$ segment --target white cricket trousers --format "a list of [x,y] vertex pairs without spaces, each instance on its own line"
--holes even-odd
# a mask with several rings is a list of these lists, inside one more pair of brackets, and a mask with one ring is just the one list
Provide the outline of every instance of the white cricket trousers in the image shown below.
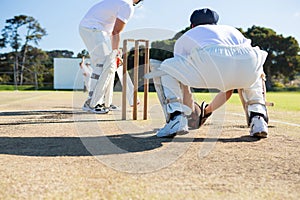
[[[248,112],[257,112],[266,115],[265,101],[264,97],[262,76],[263,72],[263,65],[268,54],[257,47],[255,47],[240,45],[231,47],[217,45],[193,50],[191,55],[186,58],[176,56],[166,60],[160,65],[160,70],[161,70],[168,74],[161,77],[162,85],[164,89],[165,96],[167,99],[182,98],[182,93],[179,82],[185,85],[195,88],[200,88],[217,89],[224,91],[243,88],[243,96],[248,103],[248,101],[259,102],[248,106]],[[183,112],[182,105],[178,102],[174,102],[167,106],[167,112],[171,113],[177,110]]]
[[[111,43],[110,41],[110,37],[106,32],[95,29],[91,29],[79,26],[79,32],[82,39],[89,53],[90,57],[91,65],[93,69],[93,74],[92,72],[91,79],[90,90],[88,99],[91,99],[94,93],[97,93],[97,91],[94,91],[98,80],[103,70],[103,65],[106,59],[112,51]],[[108,85],[107,84],[107,89],[105,89],[105,94],[102,94],[96,95],[104,98],[100,98],[99,102],[97,103],[101,104],[105,103],[106,106],[110,106],[112,104],[113,92],[114,77],[112,78],[111,78]],[[102,77],[105,78],[107,77]]]

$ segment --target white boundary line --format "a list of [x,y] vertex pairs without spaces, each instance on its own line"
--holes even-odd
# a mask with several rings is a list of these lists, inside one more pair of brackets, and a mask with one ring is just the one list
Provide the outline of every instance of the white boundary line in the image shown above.
[[[282,121],[274,120],[270,120],[270,122],[279,123],[279,124],[283,124],[296,127],[300,127],[300,124],[291,123]],[[246,116],[244,114],[234,113],[230,113],[230,114],[238,116]]]

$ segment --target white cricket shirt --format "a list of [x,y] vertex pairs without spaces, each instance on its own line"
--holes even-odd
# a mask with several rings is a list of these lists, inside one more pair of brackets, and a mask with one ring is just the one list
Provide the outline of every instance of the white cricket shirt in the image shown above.
[[251,40],[244,37],[240,31],[235,28],[231,26],[225,25],[200,25],[191,29],[185,33],[176,41],[174,49],[174,55],[186,56],[190,54],[193,49],[197,48],[201,48],[212,45],[221,45],[232,46],[244,44],[248,44],[251,45]]
[[117,18],[124,22],[125,23],[127,23],[130,18],[132,17],[134,10],[133,4],[132,0],[103,0],[92,7],[83,18],[80,23],[80,26],[87,28],[101,30],[110,33],[114,30],[113,29],[114,25]]

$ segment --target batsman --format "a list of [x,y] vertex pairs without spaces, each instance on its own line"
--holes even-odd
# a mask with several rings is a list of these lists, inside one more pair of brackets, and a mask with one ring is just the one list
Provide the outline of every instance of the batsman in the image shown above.
[[93,68],[93,72],[91,76],[91,82],[90,91],[87,99],[84,104],[82,110],[89,111],[100,114],[105,114],[117,107],[112,105],[113,91],[115,73],[117,69],[117,58],[121,58],[121,54],[119,50],[120,34],[123,30],[133,14],[135,5],[139,4],[143,0],[103,0],[91,7],[81,21],[79,27],[79,33],[90,55],[91,65]]
[[[241,32],[232,26],[224,25],[217,25],[220,16],[214,11],[208,8],[203,8],[193,12],[190,18],[190,25],[191,29],[185,33],[176,41],[174,49],[174,57],[161,62],[154,60],[150,60],[151,73],[146,75],[146,78],[153,78],[156,90],[166,118],[166,125],[156,133],[157,137],[172,137],[178,134],[183,134],[188,133],[189,128],[198,129],[213,112],[225,103],[231,96],[234,89],[239,89],[246,113],[250,130],[250,136],[264,138],[268,136],[268,116],[266,108],[263,65],[267,57],[267,53],[259,48],[251,46],[251,40],[244,37]],[[190,89],[191,88],[202,88],[217,89],[221,91],[219,92],[209,105],[203,101],[200,106],[194,101]]]

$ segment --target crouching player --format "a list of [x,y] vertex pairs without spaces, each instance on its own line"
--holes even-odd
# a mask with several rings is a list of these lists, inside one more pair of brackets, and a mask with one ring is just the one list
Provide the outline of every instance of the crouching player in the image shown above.
[[[172,137],[177,134],[184,134],[188,132],[188,127],[193,128],[199,128],[211,114],[215,110],[225,103],[231,96],[233,89],[240,89],[243,100],[245,102],[250,128],[250,136],[262,138],[267,137],[268,131],[268,118],[264,95],[263,65],[267,57],[267,53],[259,48],[251,46],[251,41],[243,36],[242,33],[235,28],[227,25],[217,25],[219,17],[216,12],[207,8],[195,10],[190,17],[191,29],[184,34],[176,41],[174,49],[174,57],[166,60],[161,63],[159,61],[151,60],[151,73],[145,76],[148,78],[153,78],[158,95],[166,117],[166,125],[157,132],[157,137]],[[200,105],[194,102],[191,94],[190,87],[195,88],[215,88],[221,91],[212,101],[209,105],[204,102]]]

